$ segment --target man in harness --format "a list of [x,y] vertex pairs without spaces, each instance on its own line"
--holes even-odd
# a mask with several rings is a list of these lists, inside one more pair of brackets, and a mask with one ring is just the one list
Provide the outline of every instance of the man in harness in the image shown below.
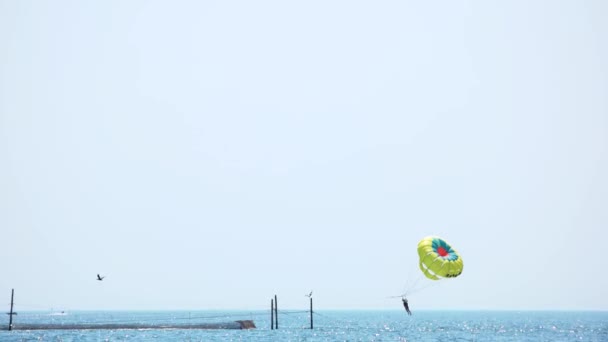
[[405,297],[402,297],[402,299],[403,305],[408,315],[412,315],[412,314],[409,308],[408,301]]

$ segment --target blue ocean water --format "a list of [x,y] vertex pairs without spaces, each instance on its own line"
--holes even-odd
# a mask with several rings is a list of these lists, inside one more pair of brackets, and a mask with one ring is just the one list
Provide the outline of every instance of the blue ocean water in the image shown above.
[[[44,312],[21,312],[14,318],[14,324],[33,323],[170,323],[175,324],[221,322],[252,319],[258,328],[251,330],[168,330],[154,329],[132,330],[86,330],[0,331],[0,341],[608,341],[608,312],[560,311],[415,311],[412,316],[407,316],[403,310],[383,311],[336,311],[320,310],[313,315],[314,329],[310,329],[310,315],[304,311],[279,311],[279,330],[270,330],[270,310],[262,311],[166,311],[159,312],[141,311],[134,312],[124,311],[104,312],[86,311],[68,312],[63,314]],[[1,317],[0,325],[4,330],[8,325],[8,317]]]

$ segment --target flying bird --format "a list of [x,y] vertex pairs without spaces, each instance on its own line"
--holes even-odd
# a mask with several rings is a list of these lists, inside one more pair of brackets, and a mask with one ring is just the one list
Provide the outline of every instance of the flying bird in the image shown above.
[[98,274],[97,275],[97,279],[98,281],[102,281],[105,277],[104,275],[103,277]]

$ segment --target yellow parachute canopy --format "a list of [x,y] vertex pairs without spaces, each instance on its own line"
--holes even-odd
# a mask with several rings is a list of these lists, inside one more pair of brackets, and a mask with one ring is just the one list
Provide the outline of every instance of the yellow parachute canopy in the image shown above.
[[420,259],[419,264],[420,268],[426,277],[433,280],[439,280],[445,278],[453,278],[459,276],[463,270],[463,261],[458,252],[454,249],[444,240],[435,236],[429,236],[420,241],[417,248]]

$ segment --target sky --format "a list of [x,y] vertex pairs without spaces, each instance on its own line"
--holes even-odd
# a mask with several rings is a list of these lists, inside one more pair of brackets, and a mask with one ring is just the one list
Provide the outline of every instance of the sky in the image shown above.
[[[608,3],[604,1],[184,1],[56,1],[0,0],[0,296],[7,307],[14,288],[16,309],[125,310],[267,309],[276,293],[280,308],[307,309],[311,289],[316,309],[402,309],[398,296],[417,280],[424,287],[408,296],[412,310],[608,310],[606,259],[608,228]],[[420,280],[416,243],[430,234],[445,238],[462,256],[465,270],[458,278],[434,282]],[[107,276],[102,282],[95,280],[97,273]]]

